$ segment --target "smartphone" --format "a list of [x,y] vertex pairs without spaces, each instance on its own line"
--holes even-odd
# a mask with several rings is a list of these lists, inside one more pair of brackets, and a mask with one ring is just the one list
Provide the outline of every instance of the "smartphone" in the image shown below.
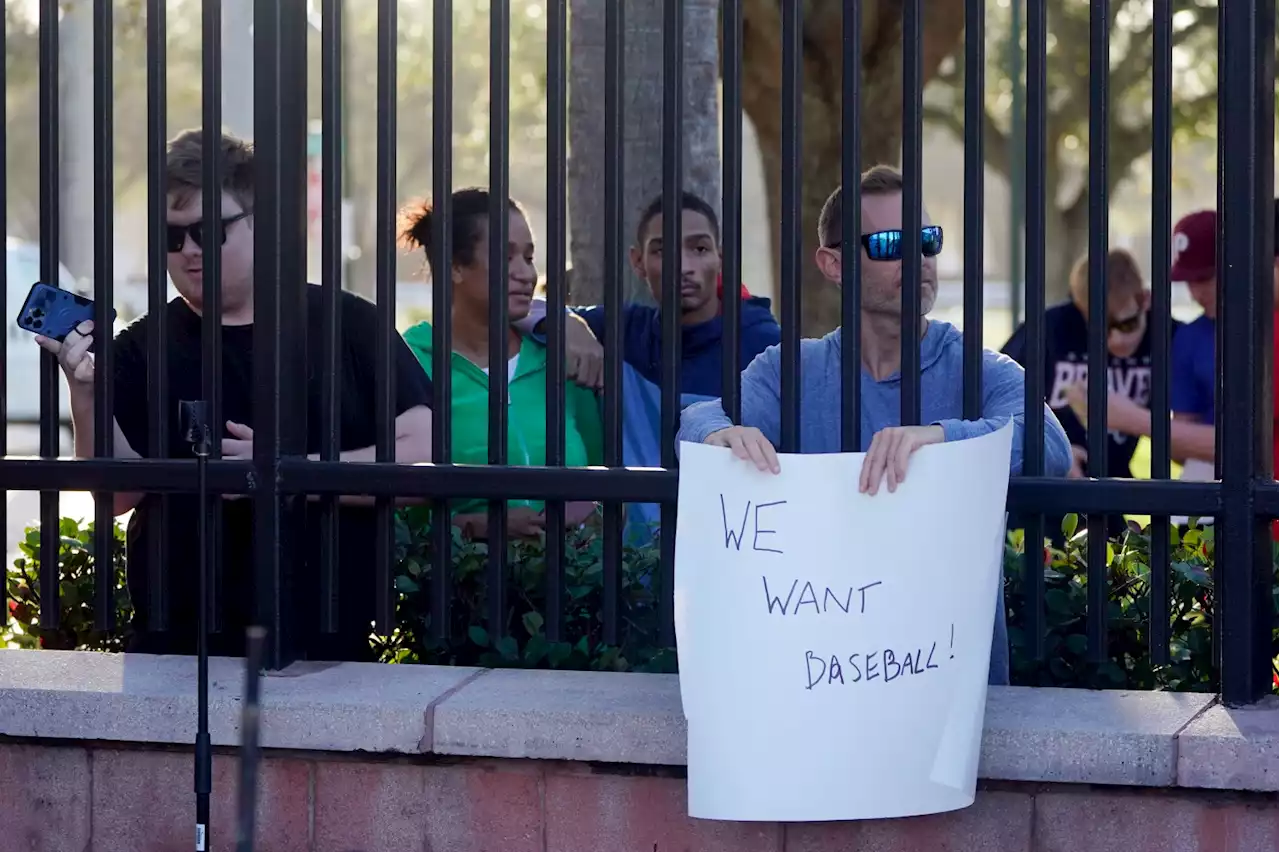
[[[17,318],[17,326],[25,330],[60,342],[81,323],[95,318],[95,306],[92,300],[67,290],[39,282],[32,286]],[[111,314],[113,321],[116,313],[112,310]]]

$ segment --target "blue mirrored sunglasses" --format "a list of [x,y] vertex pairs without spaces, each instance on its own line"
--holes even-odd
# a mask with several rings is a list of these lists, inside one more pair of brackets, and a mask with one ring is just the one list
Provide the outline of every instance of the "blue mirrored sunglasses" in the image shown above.
[[[880,231],[862,235],[861,242],[869,258],[874,261],[887,261],[902,260],[902,231],[898,229]],[[922,227],[921,238],[922,255],[926,257],[933,257],[940,253],[943,245],[943,232],[940,225]],[[837,243],[830,248],[837,248],[841,245]]]

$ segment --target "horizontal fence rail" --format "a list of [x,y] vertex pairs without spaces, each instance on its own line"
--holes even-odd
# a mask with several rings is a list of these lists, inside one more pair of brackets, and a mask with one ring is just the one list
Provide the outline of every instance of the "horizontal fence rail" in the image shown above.
[[[336,653],[352,629],[391,638],[408,618],[441,647],[465,631],[501,655],[511,632],[514,560],[539,560],[540,620],[516,627],[556,644],[579,642],[585,629],[608,647],[623,643],[632,599],[652,595],[657,618],[650,644],[673,648],[677,449],[683,390],[680,246],[686,181],[686,0],[662,0],[661,161],[661,321],[651,370],[661,377],[655,422],[658,467],[627,466],[637,408],[626,399],[630,231],[624,143],[632,94],[625,64],[629,3],[605,4],[601,62],[603,166],[597,197],[570,197],[570,0],[546,2],[546,233],[536,234],[547,316],[535,332],[511,332],[524,294],[526,219],[506,203],[512,187],[512,0],[489,3],[488,200],[478,212],[455,176],[455,70],[459,65],[453,0],[435,0],[431,15],[430,220],[413,233],[433,280],[430,354],[422,368],[396,330],[398,210],[409,201],[398,179],[397,127],[426,117],[401,113],[397,60],[402,12],[396,0],[377,0],[372,304],[351,302],[343,238],[344,156],[353,110],[346,96],[352,4],[254,3],[253,186],[238,198],[252,217],[251,330],[234,327],[238,223],[217,191],[202,194],[198,328],[198,391],[209,412],[209,463],[198,466],[174,389],[189,386],[174,353],[186,314],[167,304],[178,188],[168,163],[167,3],[146,2],[146,327],[140,364],[112,341],[114,208],[113,3],[97,0],[93,17],[93,217],[94,381],[72,395],[73,449],[62,446],[59,361],[47,352],[39,361],[39,457],[11,457],[8,433],[0,436],[0,487],[39,493],[41,631],[59,628],[59,492],[93,492],[96,555],[115,552],[114,518],[127,501],[146,532],[130,544],[129,588],[147,589],[134,605],[150,636],[185,630],[186,557],[202,556],[212,570],[204,617],[231,653],[243,653],[246,625],[264,626],[263,665],[277,669],[300,657]],[[1109,659],[1109,525],[1123,514],[1151,515],[1148,643],[1153,664],[1170,663],[1171,516],[1212,517],[1217,532],[1215,657],[1224,700],[1236,705],[1260,698],[1271,686],[1275,410],[1272,315],[1275,47],[1274,3],[1246,0],[1219,5],[1219,147],[1218,478],[1208,482],[1171,481],[1171,275],[1174,15],[1171,0],[1152,4],[1152,291],[1151,480],[1108,479],[1107,372],[1088,372],[1087,477],[1052,477],[1046,462],[1046,270],[1051,234],[1046,216],[1050,17],[1043,3],[1026,4],[1026,169],[1024,465],[1009,487],[1010,524],[1022,529],[1026,648],[1047,660],[1043,541],[1069,513],[1087,518],[1087,656],[1093,665]],[[813,4],[780,3],[778,209],[768,217],[777,234],[781,355],[779,451],[802,451],[804,273],[816,224],[803,218],[818,175],[806,173],[805,52]],[[863,219],[864,39],[861,3],[845,2],[841,16],[841,219],[831,246],[840,260],[840,448],[860,452],[871,442],[861,419],[864,366]],[[726,416],[742,423],[743,317],[743,83],[754,59],[744,47],[746,3],[722,0],[718,34],[723,86],[719,248],[724,287],[719,378]],[[964,257],[963,414],[969,421],[983,417],[984,149],[987,31],[996,3],[964,0],[965,40],[953,58],[964,72],[963,240],[946,248]],[[578,326],[566,234],[571,203],[593,204],[603,228],[601,446],[596,466],[568,467],[574,389],[566,347]],[[902,256],[921,256],[930,194],[924,168],[925,3],[903,0],[901,30]],[[40,278],[58,281],[61,217],[59,3],[38,3]],[[1114,0],[1089,4],[1088,197],[1106,197],[1114,183],[1108,152],[1117,109],[1109,85]],[[221,2],[203,2],[200,184],[219,188],[237,170],[217,133],[223,121]],[[928,281],[914,261],[902,267],[900,424],[921,423],[921,321]],[[531,333],[546,345],[545,410],[537,413],[545,457],[515,458],[529,436],[511,414],[518,375],[506,368]],[[1107,361],[1109,206],[1088,204],[1088,361]],[[486,364],[483,426],[485,464],[459,463],[458,402],[468,390],[456,381],[459,360]],[[583,617],[578,546],[564,532],[582,503],[599,507],[599,605]],[[307,285],[307,131],[311,118],[320,122],[320,280]],[[641,589],[627,577],[634,548],[627,524],[641,505],[657,505],[656,569]],[[96,630],[116,632],[116,578],[98,558],[91,603]],[[223,459],[227,419],[251,419],[249,449]],[[121,392],[137,400],[145,440],[126,447]],[[457,621],[463,579],[474,584],[482,625]],[[483,562],[465,579],[453,560],[474,538],[484,542]],[[202,488],[210,506],[197,541],[182,525]],[[308,99],[308,33],[317,27],[319,98]],[[472,352],[468,326],[458,311],[481,309],[488,339]],[[481,537],[454,525],[461,500],[476,502]],[[524,522],[546,528],[537,557],[522,549]],[[406,534],[408,512],[425,526],[420,552]],[[414,427],[414,409],[430,408],[430,438]],[[0,358],[28,342],[2,337]],[[0,414],[13,379],[0,374]]]

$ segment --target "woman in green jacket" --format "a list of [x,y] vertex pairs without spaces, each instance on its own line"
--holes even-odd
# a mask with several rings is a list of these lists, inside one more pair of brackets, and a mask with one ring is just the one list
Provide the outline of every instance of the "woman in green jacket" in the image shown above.
[[[488,222],[491,194],[484,188],[465,188],[452,194],[452,256],[451,371],[452,462],[462,464],[488,464],[489,310]],[[544,465],[546,461],[546,346],[508,327],[501,332],[507,336],[508,416],[508,463],[515,465]],[[600,408],[593,392],[567,380],[565,390],[565,466],[600,465],[603,458]],[[528,314],[537,279],[534,238],[524,213],[516,202],[508,201],[508,316],[513,323]],[[429,201],[411,206],[401,213],[401,243],[424,251],[430,268],[433,208]],[[508,501],[508,534],[530,538],[545,531],[545,515],[541,501]],[[468,500],[454,503],[454,524],[471,538],[488,538],[486,501]],[[433,370],[433,336],[431,323],[422,322],[409,329],[403,336],[430,377]],[[594,502],[566,504],[566,520],[569,527],[580,525],[596,509]],[[430,269],[434,282],[440,280],[440,272]]]

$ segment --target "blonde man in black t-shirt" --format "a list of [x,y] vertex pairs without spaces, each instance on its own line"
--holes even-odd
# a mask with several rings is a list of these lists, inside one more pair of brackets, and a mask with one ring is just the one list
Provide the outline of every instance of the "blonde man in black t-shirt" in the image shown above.
[[[223,241],[221,247],[222,421],[212,426],[224,458],[251,459],[253,444],[253,231],[255,164],[253,145],[224,133],[221,139]],[[204,252],[202,132],[190,129],[170,140],[166,159],[168,272],[180,296],[165,306],[165,359],[171,414],[166,425],[168,458],[192,458],[178,419],[178,400],[202,399],[201,377]],[[280,603],[286,619],[296,625],[297,653],[314,659],[368,659],[375,586],[369,564],[374,532],[373,509],[349,505],[339,511],[339,623],[336,635],[319,632],[319,527],[310,515],[296,574],[287,578]],[[144,532],[157,520],[155,495],[116,494],[114,508],[118,515],[133,509],[128,538],[128,583],[135,613],[129,650],[156,653],[194,653],[198,548],[196,498],[172,495],[166,520],[168,625],[151,624],[151,570]],[[374,460],[375,418],[376,309],[370,302],[347,292],[339,300],[342,333],[338,345],[341,380],[339,412],[341,459],[348,461]],[[143,315],[118,335],[114,345],[114,455],[127,459],[149,457],[160,444],[148,418],[147,340],[157,326],[152,316]],[[221,594],[223,629],[210,643],[213,654],[242,655],[245,630],[254,612],[251,500],[226,500],[222,505]],[[394,340],[395,460],[410,463],[430,460],[431,439],[430,384],[398,334]],[[89,351],[94,338],[92,323],[84,323],[61,343],[41,338],[38,344],[56,355],[68,381],[77,458],[94,455],[94,360]],[[312,346],[306,392],[307,452],[316,458],[322,445],[320,346]],[[321,288],[306,286],[307,337],[318,341],[324,333]]]

